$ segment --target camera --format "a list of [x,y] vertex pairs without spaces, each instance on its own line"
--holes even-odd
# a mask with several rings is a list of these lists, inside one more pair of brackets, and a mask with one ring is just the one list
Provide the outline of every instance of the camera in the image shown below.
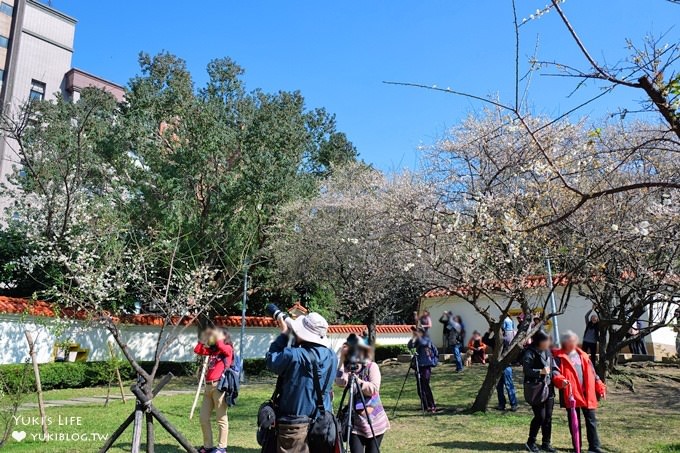
[[265,306],[265,312],[274,319],[276,320],[285,319],[289,317],[289,315],[285,312],[281,310],[278,306],[272,303],[270,303]]
[[360,351],[360,338],[355,334],[353,333],[349,335],[346,341],[347,351],[345,358],[344,365],[345,369],[351,372],[358,372],[362,366],[366,364],[366,359],[362,358]]
[[272,303],[270,303],[265,306],[265,312],[269,315],[275,320],[278,321],[282,320],[288,325],[289,329],[289,334],[294,336],[294,332],[292,327],[293,321],[288,314],[288,313],[278,308],[279,307]]

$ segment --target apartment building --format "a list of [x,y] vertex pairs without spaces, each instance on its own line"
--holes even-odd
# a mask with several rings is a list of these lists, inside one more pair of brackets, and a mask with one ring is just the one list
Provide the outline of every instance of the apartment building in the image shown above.
[[[119,100],[123,99],[124,89],[120,86],[89,73],[72,67],[73,48],[76,23],[75,19],[38,0],[0,0],[0,107],[4,115],[15,115],[27,101],[35,99],[53,99],[58,93],[68,99],[77,101],[83,88],[90,86],[98,87],[109,91]],[[13,166],[19,164],[11,141],[0,138],[0,182],[5,181]],[[0,223],[6,203],[0,198]]]

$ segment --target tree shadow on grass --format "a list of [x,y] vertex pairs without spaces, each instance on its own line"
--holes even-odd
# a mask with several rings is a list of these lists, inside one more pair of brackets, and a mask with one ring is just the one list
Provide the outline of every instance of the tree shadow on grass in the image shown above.
[[523,451],[525,447],[521,444],[511,442],[507,443],[501,442],[477,441],[450,441],[446,442],[438,442],[429,444],[430,447],[435,447],[447,450],[470,451]]

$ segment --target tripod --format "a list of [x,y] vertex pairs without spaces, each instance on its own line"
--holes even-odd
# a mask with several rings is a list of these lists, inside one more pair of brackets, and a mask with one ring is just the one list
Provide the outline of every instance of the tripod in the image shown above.
[[350,438],[352,433],[353,423],[353,416],[356,410],[355,405],[355,395],[359,395],[359,398],[363,406],[366,417],[371,433],[373,441],[378,452],[380,451],[368,410],[365,397],[357,381],[356,371],[350,371],[348,382],[344,390],[340,401],[338,417],[340,419],[340,411],[342,411],[344,400],[349,394],[348,403],[348,409],[345,415],[348,421],[346,430],[342,435],[342,439],[343,451],[346,453],[350,451]]
[[413,351],[411,357],[410,364],[406,374],[400,391],[394,408],[392,416],[395,417],[398,405],[403,392],[410,373],[413,368],[416,379],[416,386],[418,397],[419,395],[421,410],[424,415],[426,410],[421,387],[421,378],[420,369],[417,358],[418,356],[417,352]]

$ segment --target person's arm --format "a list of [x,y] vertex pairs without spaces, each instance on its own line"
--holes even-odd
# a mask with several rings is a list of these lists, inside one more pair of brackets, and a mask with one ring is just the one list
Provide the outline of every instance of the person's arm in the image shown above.
[[533,364],[535,355],[528,352],[523,355],[522,361],[524,376],[533,379],[537,379],[541,377],[541,373],[542,369],[537,369],[533,368]]
[[358,382],[361,388],[362,392],[365,396],[369,397],[375,394],[379,393],[381,382],[381,375],[379,367],[375,362],[369,362],[368,367],[367,380],[358,379]]
[[269,350],[266,357],[266,367],[275,374],[278,375],[282,374],[295,359],[292,348],[287,347],[288,339],[287,335],[281,333],[277,338],[270,346]]
[[593,311],[592,307],[585,315],[585,317],[586,327],[589,324],[590,320],[590,316]]
[[556,374],[553,375],[552,380],[553,384],[559,389],[564,389],[569,385],[569,381],[567,380],[565,376],[562,375],[559,369],[559,363],[558,359],[553,359],[555,360]]
[[226,368],[232,367],[233,359],[234,354],[232,345],[227,344],[222,340],[216,340],[215,346],[219,354],[224,356],[226,359]]
[[590,367],[593,374],[595,378],[595,385],[596,393],[599,398],[605,398],[607,388],[603,381],[600,378],[595,369],[594,364],[590,361],[589,360]]
[[213,354],[214,352],[209,347],[204,344],[199,342],[195,347],[194,350],[195,354],[200,355],[208,356]]
[[349,373],[345,370],[344,365],[340,365],[337,372],[335,382],[336,385],[343,388],[347,386],[349,382]]
[[470,340],[468,343],[467,348],[470,350],[475,350],[474,345],[474,341],[475,340],[471,339]]

